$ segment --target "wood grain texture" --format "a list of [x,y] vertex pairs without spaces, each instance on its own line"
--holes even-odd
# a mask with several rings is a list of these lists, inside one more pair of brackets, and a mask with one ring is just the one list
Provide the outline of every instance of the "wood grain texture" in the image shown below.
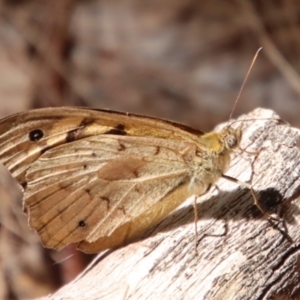
[[224,180],[217,181],[218,189],[214,188],[204,196],[198,199],[198,256],[194,250],[194,228],[192,199],[188,200],[174,212],[137,242],[120,249],[99,254],[95,261],[78,278],[55,293],[42,299],[208,299],[213,300],[234,299],[299,299],[300,295],[300,262],[299,206],[300,166],[300,152],[297,144],[300,136],[300,131],[279,121],[265,120],[258,121],[253,119],[276,117],[273,111],[258,109],[243,118],[249,118],[254,120],[245,123],[241,147],[246,150],[235,154],[227,174],[252,184],[259,197],[261,204],[270,212],[279,213],[285,221],[279,226],[280,230],[271,226],[254,205],[251,193],[246,189]]

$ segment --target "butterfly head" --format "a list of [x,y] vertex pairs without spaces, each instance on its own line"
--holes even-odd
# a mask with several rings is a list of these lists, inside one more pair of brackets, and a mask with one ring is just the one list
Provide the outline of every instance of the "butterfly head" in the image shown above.
[[230,125],[217,132],[215,131],[205,134],[201,137],[202,142],[203,142],[208,150],[206,151],[212,152],[216,154],[227,153],[229,153],[239,146],[242,134],[242,131],[240,127],[236,128],[234,128]]
[[242,132],[241,127],[235,128],[228,126],[221,131],[222,140],[223,140],[224,147],[227,151],[231,151],[238,147],[240,143],[242,135]]

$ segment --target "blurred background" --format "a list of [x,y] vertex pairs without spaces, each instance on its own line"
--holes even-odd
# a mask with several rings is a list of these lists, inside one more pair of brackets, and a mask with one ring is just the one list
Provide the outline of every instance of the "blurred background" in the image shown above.
[[[212,130],[214,126],[227,120],[252,58],[259,47],[264,47],[255,64],[234,114],[235,117],[259,107],[271,108],[294,126],[300,126],[300,80],[298,75],[300,68],[300,2],[295,0],[224,1],[220,0],[205,1],[189,0],[112,0],[108,1],[94,0],[0,0],[0,117],[17,112],[39,107],[71,105],[96,107],[131,112],[165,118],[191,125],[205,131]],[[22,214],[21,205],[22,196],[15,183],[1,167],[0,189],[0,299],[28,299],[48,294],[74,278],[93,257],[76,251],[70,247],[58,253],[43,249],[36,234],[28,229],[26,217]]]

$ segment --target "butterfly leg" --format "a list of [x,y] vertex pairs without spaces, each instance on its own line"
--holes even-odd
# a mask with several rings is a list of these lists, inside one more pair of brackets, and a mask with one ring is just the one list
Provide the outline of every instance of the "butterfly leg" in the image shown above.
[[269,220],[276,221],[276,222],[281,221],[281,218],[272,216],[263,209],[259,203],[258,198],[256,194],[251,185],[245,182],[240,181],[237,179],[233,177],[226,175],[222,174],[222,178],[236,183],[249,189],[253,197],[255,206],[261,211],[263,215],[267,217]]
[[195,234],[195,252],[197,256],[198,254],[197,247],[198,235],[197,226],[198,218],[197,201],[197,197],[195,194],[193,202],[194,210],[194,218]]
[[209,191],[211,187],[211,185],[209,185],[205,191],[205,192],[200,195],[194,195],[193,203],[194,213],[194,219],[195,235],[195,252],[197,256],[198,254],[197,246],[198,244],[198,236],[197,223],[199,219],[198,216],[197,201],[197,197],[203,195]]

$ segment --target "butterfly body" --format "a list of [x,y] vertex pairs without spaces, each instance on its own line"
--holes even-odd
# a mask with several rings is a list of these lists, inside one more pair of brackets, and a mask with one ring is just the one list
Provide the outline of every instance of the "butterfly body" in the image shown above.
[[190,196],[204,193],[210,185],[215,183],[228,168],[230,163],[230,154],[239,143],[241,136],[241,131],[228,127],[219,132],[205,133],[184,125],[168,121],[117,112],[79,108],[45,108],[17,114],[0,120],[0,160],[18,181],[24,190],[24,209],[29,217],[29,225],[38,232],[45,247],[59,250],[71,243],[79,243],[78,248],[84,252],[93,253],[129,242],[148,228],[156,224]]

